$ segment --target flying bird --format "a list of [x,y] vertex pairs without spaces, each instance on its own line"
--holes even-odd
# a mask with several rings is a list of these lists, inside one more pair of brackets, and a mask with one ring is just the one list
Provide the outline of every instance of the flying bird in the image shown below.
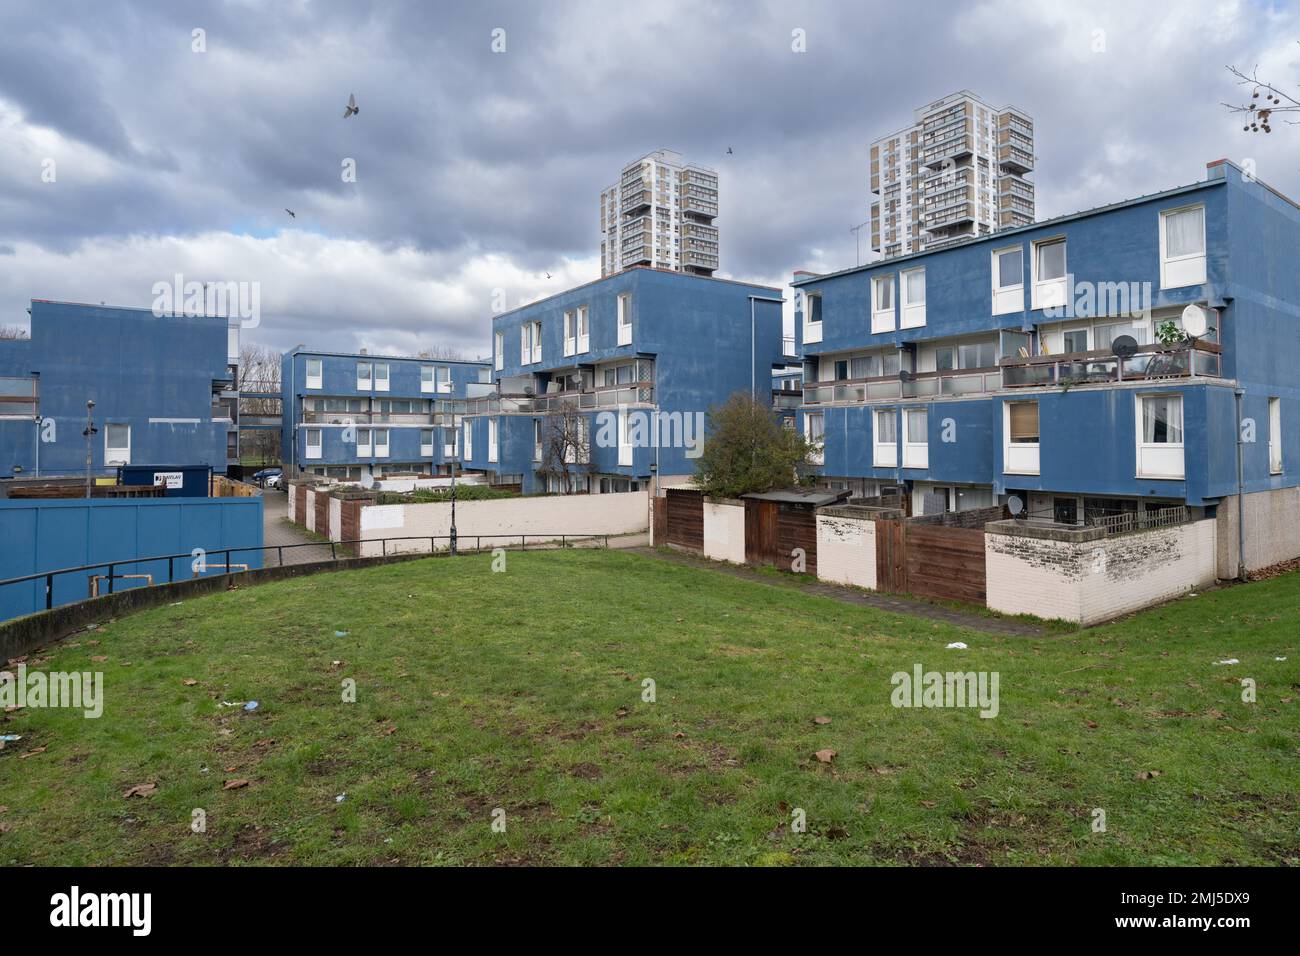
[[355,94],[350,94],[343,118],[345,119],[355,114],[359,113],[359,107],[356,106]]
[[732,155],[733,151],[732,147],[729,146],[727,150],[727,155]]
[[285,210],[292,218],[296,218],[296,213],[292,210],[286,207]]
[[545,276],[547,279],[551,279],[552,275],[548,272],[547,273],[546,271]]

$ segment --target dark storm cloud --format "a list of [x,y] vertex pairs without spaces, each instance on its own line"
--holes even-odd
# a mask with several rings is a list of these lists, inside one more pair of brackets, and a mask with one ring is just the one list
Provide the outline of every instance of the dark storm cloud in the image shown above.
[[[436,337],[486,349],[489,289],[505,285],[513,297],[532,298],[595,275],[598,193],[629,159],[668,146],[721,174],[721,264],[727,274],[780,283],[795,267],[836,268],[853,262],[851,226],[868,218],[867,157],[870,140],[908,124],[913,108],[952,90],[971,89],[995,105],[1014,103],[1035,116],[1039,216],[1045,217],[1197,179],[1209,159],[1256,157],[1260,178],[1297,193],[1293,130],[1251,140],[1218,104],[1236,93],[1220,64],[1261,62],[1294,79],[1294,13],[1264,5],[1199,2],[1157,4],[611,3],[100,3],[7,6],[0,17],[0,242],[16,250],[0,267],[0,324],[30,297],[139,299],[147,278],[189,268],[215,277],[259,275],[269,316],[259,332],[270,345],[410,345]],[[373,309],[370,284],[407,290]],[[58,183],[42,183],[40,163],[52,151]],[[207,53],[191,52],[191,31],[206,30]],[[129,249],[149,267],[127,281]],[[281,229],[297,229],[329,241],[297,243]],[[354,91],[362,113],[345,121],[342,106]],[[492,29],[505,29],[506,53],[491,52]],[[342,182],[340,163],[356,160],[357,183]],[[791,50],[795,29],[805,31],[807,53]]]

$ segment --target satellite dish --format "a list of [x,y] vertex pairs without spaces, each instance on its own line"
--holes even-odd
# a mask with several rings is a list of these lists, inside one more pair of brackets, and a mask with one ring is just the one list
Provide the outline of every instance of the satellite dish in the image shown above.
[[369,489],[374,485],[375,481],[373,476],[369,471],[362,474],[360,481],[362,488]]
[[909,382],[915,380],[915,375],[910,370],[902,369],[899,373],[900,382]]
[[1013,516],[1018,516],[1024,511],[1024,501],[1017,495],[1010,495],[1007,501],[1007,505],[1008,509]]
[[1137,342],[1132,336],[1122,335],[1115,338],[1112,343],[1112,350],[1113,354],[1119,357],[1124,358],[1130,357],[1136,353],[1139,347]]
[[1193,337],[1199,337],[1204,335],[1208,328],[1208,318],[1205,309],[1196,304],[1188,304],[1182,312],[1182,319],[1183,329],[1186,334]]

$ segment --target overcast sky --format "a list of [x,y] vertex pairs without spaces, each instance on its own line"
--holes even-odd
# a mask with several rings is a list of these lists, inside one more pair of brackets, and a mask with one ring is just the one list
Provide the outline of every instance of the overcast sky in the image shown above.
[[[154,283],[182,274],[187,280],[260,282],[262,324],[248,336],[263,345],[409,353],[438,343],[478,355],[488,352],[494,288],[511,307],[598,277],[598,195],[625,163],[663,146],[720,172],[720,275],[783,285],[794,269],[830,270],[855,264],[853,226],[868,217],[867,151],[872,139],[909,123],[912,109],[959,88],[1030,111],[1036,131],[1038,218],[1045,218],[1201,179],[1208,160],[1253,158],[1258,176],[1291,196],[1300,196],[1300,126],[1252,136],[1219,103],[1245,98],[1223,67],[1233,63],[1300,90],[1300,14],[1288,4],[1194,0],[1102,2],[871,3],[687,2],[287,2],[2,2],[0,6],[0,325],[25,323],[28,300],[44,298],[149,307]],[[342,181],[345,159],[356,161],[356,183]],[[796,28],[806,35],[806,53],[791,50]],[[495,29],[504,30],[505,53],[492,52]],[[342,119],[351,92],[362,112]]]

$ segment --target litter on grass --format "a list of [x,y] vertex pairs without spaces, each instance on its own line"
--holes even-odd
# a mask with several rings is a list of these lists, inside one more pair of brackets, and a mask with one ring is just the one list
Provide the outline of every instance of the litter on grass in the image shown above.
[[244,704],[243,710],[248,711],[253,711],[257,709],[259,705],[259,702],[255,700],[251,700]]
[[963,642],[954,642],[948,644],[945,649],[967,649],[967,644]]
[[1241,663],[1237,658],[1228,658],[1230,659],[1225,659],[1215,662],[1216,665],[1233,665]]

